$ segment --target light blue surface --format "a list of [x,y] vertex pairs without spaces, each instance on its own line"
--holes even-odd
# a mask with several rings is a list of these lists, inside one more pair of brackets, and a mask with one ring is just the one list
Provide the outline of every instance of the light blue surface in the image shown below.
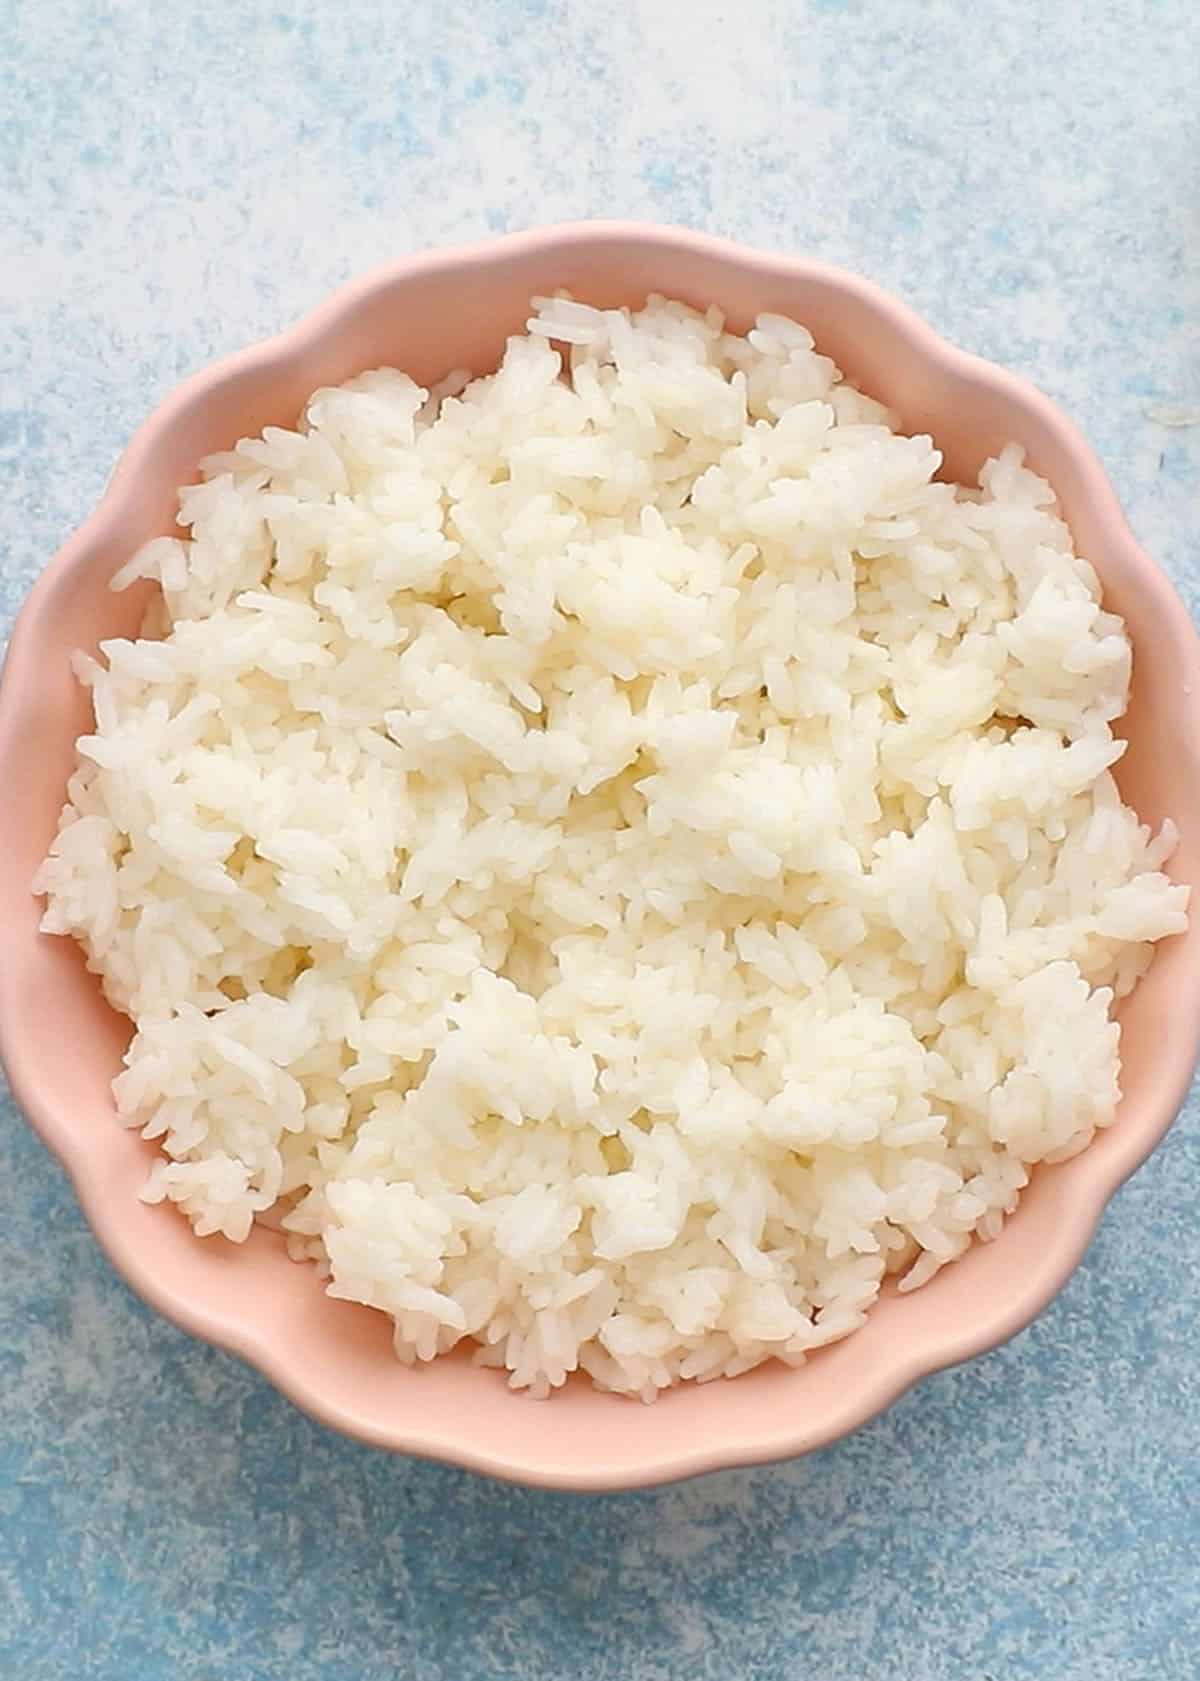
[[[571,216],[622,215],[676,221],[853,265],[904,296],[952,339],[1030,375],[1074,414],[1106,460],[1138,534],[1197,602],[1200,427],[1162,424],[1200,411],[1200,224],[1197,199],[1200,28],[1193,0],[809,0],[673,0],[289,5],[0,0],[0,631],[33,577],[94,502],[130,429],[183,373],[288,322],[346,276],[397,252]],[[680,1676],[834,1681],[1188,1680],[1197,1674],[1200,1156],[1195,1100],[1166,1144],[1114,1204],[1083,1269],[1041,1322],[1003,1350],[926,1384],[856,1438],[802,1462],[633,1496],[589,1500],[520,1491],[374,1452],[324,1433],[246,1369],[155,1319],[114,1277],[91,1239],[64,1178],[7,1101],[0,1116],[0,1677],[32,1681],[300,1681],[412,1677],[427,1681],[663,1681]]]

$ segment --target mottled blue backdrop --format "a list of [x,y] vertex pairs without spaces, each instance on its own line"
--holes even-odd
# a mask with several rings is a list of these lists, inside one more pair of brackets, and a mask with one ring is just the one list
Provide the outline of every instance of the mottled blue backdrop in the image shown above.
[[[954,340],[1030,375],[1075,414],[1109,466],[1137,531],[1195,604],[1200,583],[1196,498],[1200,407],[1200,24],[1193,0],[567,0],[296,1],[274,12],[249,0],[0,0],[0,633],[44,562],[93,504],[132,426],[186,371],[287,323],[343,278],[393,253],[556,219],[606,214],[669,220],[848,263],[896,290]],[[0,1676],[29,1681],[483,1680],[666,1681],[680,1676],[850,1681],[1190,1680],[1198,1586],[1200,1153],[1195,1102],[1153,1160],[1117,1199],[1083,1269],[1039,1323],[1001,1351],[925,1384],[858,1437],[805,1461],[634,1496],[588,1499],[520,1491],[363,1449],[311,1425],[253,1373],[162,1323],[134,1300],[97,1252],[61,1173],[6,1101],[0,1115]]]

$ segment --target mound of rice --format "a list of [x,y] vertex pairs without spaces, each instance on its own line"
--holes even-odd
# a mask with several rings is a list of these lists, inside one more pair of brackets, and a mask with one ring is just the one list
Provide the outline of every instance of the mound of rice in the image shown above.
[[580,1368],[602,1387],[647,1399],[677,1380],[739,1373],[772,1356],[791,1362],[859,1327],[888,1273],[910,1289],[1003,1224],[1035,1164],[1078,1152],[1116,1113],[1119,1033],[1110,1009],[1148,966],[1153,941],[1184,929],[1187,891],[1161,873],[1174,836],[1142,827],[1112,781],[1131,650],[1041,482],[1010,448],[968,490],[933,480],[941,458],[929,438],[901,436],[788,319],[763,315],[748,336],[662,298],[633,314],[544,299],[493,375],[428,393],[386,368],[314,395],[296,432],[273,429],[204,464],[204,481],[180,492],[185,540],[155,540],[113,582],[161,581],[145,635],[78,662],[96,710],[55,844],[38,877],[48,932],[74,936],[136,1033],[115,1087],[119,1114],[163,1149],[144,1194],[177,1202],[199,1232],[240,1240],[264,1217],[326,1272],[330,1292],[391,1314],[400,1358],[428,1360],[466,1338],[516,1386],[545,1395]]

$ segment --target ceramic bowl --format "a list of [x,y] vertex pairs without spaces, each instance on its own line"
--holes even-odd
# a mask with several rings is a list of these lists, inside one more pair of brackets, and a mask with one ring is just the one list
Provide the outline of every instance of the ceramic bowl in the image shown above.
[[1080,550],[1096,564],[1108,606],[1125,617],[1135,648],[1135,673],[1120,784],[1146,821],[1174,817],[1182,838],[1171,871],[1182,881],[1200,881],[1200,658],[1190,618],[1164,575],[1134,542],[1096,456],[1049,400],[1011,374],[950,347],[909,310],[863,280],[813,261],[761,253],[691,233],[638,225],[585,223],[400,260],[345,288],[290,331],[220,362],[184,383],[136,432],[99,506],[38,580],[14,628],[0,693],[0,1047],[15,1094],[36,1130],[65,1164],[99,1240],[128,1282],[174,1322],[255,1364],[292,1400],[329,1425],[371,1443],[530,1483],[582,1489],[618,1488],[798,1454],[853,1431],[923,1376],[991,1347],[1031,1322],[1075,1268],[1112,1193],[1160,1140],[1186,1093],[1200,1025],[1200,914],[1187,934],[1166,942],[1123,1012],[1124,1095],[1118,1122],[1075,1160],[1038,1171],[998,1242],[978,1246],[915,1295],[885,1294],[863,1330],[794,1371],[773,1363],[737,1379],[679,1387],[648,1407],[574,1383],[548,1404],[510,1393],[502,1377],[456,1354],[414,1371],[395,1362],[384,1316],[326,1298],[313,1268],[288,1261],[278,1236],[260,1230],[243,1246],[196,1238],[175,1210],[138,1201],[153,1147],[115,1124],[110,1089],[130,1028],[106,1007],[73,942],[40,935],[30,880],[51,839],[88,706],[67,665],[71,650],[136,631],[146,594],[109,592],[111,574],[145,539],[172,529],[176,486],[192,478],[200,458],[268,425],[292,425],[310,392],[378,364],[394,364],[427,382],[456,367],[491,370],[507,335],[522,328],[530,295],[564,287],[597,305],[639,304],[650,290],[721,307],[738,330],[764,309],[800,318],[850,378],[898,412],[905,429],[933,433],[952,477],[970,480],[984,459],[1014,438],[1056,489]]

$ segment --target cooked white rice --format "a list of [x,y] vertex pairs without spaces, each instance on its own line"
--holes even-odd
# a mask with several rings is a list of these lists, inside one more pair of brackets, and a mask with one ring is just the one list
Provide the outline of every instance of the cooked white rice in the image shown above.
[[186,539],[151,542],[113,582],[158,578],[163,592],[140,641],[112,640],[78,666],[96,709],[55,844],[38,877],[48,932],[74,936],[136,1033],[114,1088],[121,1118],[162,1144],[145,1196],[177,1202],[199,1232],[240,1240],[264,1217],[328,1274],[330,1292],[390,1313],[401,1359],[429,1359],[467,1337],[518,1386],[544,1395],[580,1368],[602,1387],[649,1399],[677,1379],[740,1373],[773,1355],[790,1362],[860,1326],[887,1273],[912,1288],[1003,1224],[1036,1162],[1070,1156],[1115,1118],[1120,1058],[1111,1008],[1149,964],[1153,941],[1184,929],[1187,891],[1161,873],[1174,836],[1142,827],[1111,779],[1130,676],[1130,646],[1041,482],[1010,448],[967,490],[933,480],[941,458],[929,438],[899,436],[791,321],[765,315],[745,338],[673,302],[602,313],[563,298],[543,302],[494,375],[429,394],[385,368],[313,396],[297,432],[273,429],[204,464],[204,482],[180,492]]

